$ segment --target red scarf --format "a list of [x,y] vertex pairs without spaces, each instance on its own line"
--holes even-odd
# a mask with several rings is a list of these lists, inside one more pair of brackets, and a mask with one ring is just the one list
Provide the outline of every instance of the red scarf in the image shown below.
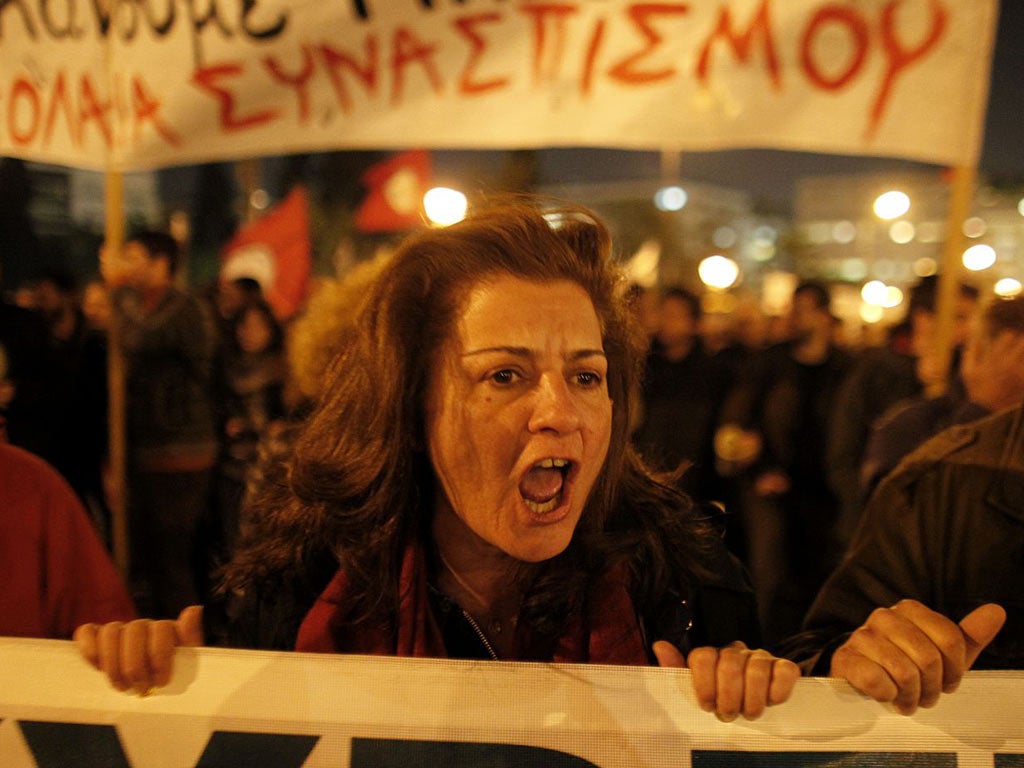
[[[296,647],[298,651],[447,658],[443,637],[430,607],[425,553],[419,544],[410,544],[405,548],[400,578],[400,601],[396,627],[376,625],[368,622],[353,626],[348,623],[349,592],[351,587],[344,571],[340,569],[305,617],[299,629]],[[562,635],[555,641],[549,660],[554,662],[629,665],[649,665],[649,659],[627,586],[628,582],[624,567],[616,567],[599,577],[590,592],[593,597],[583,615],[575,615]]]

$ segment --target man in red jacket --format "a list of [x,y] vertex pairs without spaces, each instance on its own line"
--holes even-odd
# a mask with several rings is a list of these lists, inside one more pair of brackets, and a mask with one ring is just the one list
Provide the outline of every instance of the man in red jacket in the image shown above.
[[21,449],[0,441],[0,585],[0,635],[68,639],[76,626],[86,622],[129,621],[136,617],[132,601],[78,498],[60,475],[43,460]]

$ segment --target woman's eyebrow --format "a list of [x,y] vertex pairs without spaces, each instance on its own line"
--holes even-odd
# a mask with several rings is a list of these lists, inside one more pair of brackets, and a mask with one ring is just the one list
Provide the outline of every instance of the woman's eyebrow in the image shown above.
[[503,353],[519,357],[530,357],[533,353],[528,347],[521,347],[500,345],[498,346],[486,347],[470,350],[463,352],[462,357],[469,357],[486,354]]
[[[463,358],[486,354],[501,353],[509,354],[518,357],[531,357],[537,355],[536,351],[526,347],[499,345],[500,346],[487,347],[469,350],[462,354]],[[569,361],[574,361],[591,357],[606,357],[604,350],[599,348],[583,348],[572,352],[568,357]]]

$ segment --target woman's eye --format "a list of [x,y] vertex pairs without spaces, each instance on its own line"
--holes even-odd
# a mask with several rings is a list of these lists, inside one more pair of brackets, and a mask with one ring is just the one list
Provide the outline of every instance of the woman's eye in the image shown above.
[[492,382],[501,385],[509,385],[514,383],[518,379],[518,375],[516,371],[509,369],[502,369],[491,374],[490,378]]
[[602,379],[601,375],[595,372],[585,371],[586,372],[581,372],[576,375],[577,383],[584,388],[591,388],[598,387],[602,384]]

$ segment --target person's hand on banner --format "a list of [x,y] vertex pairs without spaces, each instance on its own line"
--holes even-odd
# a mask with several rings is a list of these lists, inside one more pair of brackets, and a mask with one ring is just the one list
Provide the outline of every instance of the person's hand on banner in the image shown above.
[[941,693],[955,690],[982,650],[994,639],[1006,620],[1006,612],[1001,606],[990,603],[975,609],[957,624],[915,600],[905,599],[891,607],[875,609],[864,624],[852,633],[847,641],[834,652],[829,675],[846,679],[855,689],[881,702],[892,702],[899,712],[910,715],[919,707],[927,708],[937,704]]
[[194,605],[183,609],[176,620],[160,620],[140,619],[126,623],[112,622],[105,624],[84,624],[75,630],[73,638],[81,654],[92,666],[106,674],[115,689],[145,695],[169,682],[173,663],[174,649],[179,646],[200,646],[204,641],[202,626],[202,606]]
[[796,681],[800,676],[799,667],[791,661],[775,657],[765,650],[752,650],[739,640],[723,648],[705,647],[696,648],[686,657],[673,645],[665,640],[653,643],[653,651],[661,667],[690,668],[699,707],[706,711],[715,713],[719,719],[728,722],[741,715],[748,720],[760,717],[767,707],[785,702],[790,696]]

